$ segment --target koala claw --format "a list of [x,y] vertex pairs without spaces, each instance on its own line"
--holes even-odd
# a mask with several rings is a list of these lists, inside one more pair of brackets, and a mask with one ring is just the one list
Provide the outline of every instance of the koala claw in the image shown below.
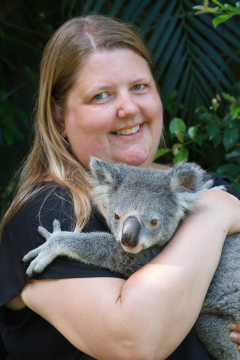
[[46,266],[50,264],[57,255],[56,248],[58,243],[55,243],[55,239],[54,235],[58,234],[61,230],[60,223],[58,220],[54,220],[53,225],[53,233],[47,232],[49,231],[41,226],[37,227],[39,232],[46,240],[45,243],[37,248],[32,250],[25,255],[22,260],[22,263],[25,264],[31,261],[31,262],[27,269],[26,274],[28,280],[35,275],[42,272]]

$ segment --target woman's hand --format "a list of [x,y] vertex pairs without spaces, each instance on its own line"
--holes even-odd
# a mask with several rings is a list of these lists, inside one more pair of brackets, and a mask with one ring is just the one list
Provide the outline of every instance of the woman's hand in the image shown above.
[[[235,342],[240,345],[240,323],[232,323],[229,325],[229,329],[232,330],[230,334],[230,339],[234,342]],[[238,350],[240,351],[240,346],[238,346]]]
[[231,235],[240,232],[240,203],[239,199],[232,195],[222,190],[218,189],[212,189],[208,190],[201,190],[201,196],[198,202],[199,206],[198,212],[210,212],[210,220],[216,218],[221,219],[220,224],[221,230],[227,234],[225,235]]

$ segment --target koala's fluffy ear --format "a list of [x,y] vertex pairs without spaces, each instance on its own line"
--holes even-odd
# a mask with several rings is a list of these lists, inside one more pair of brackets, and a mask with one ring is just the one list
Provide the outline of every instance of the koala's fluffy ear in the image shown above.
[[94,188],[92,192],[93,194],[94,202],[95,202],[102,207],[106,208],[112,196],[116,192],[118,188],[121,184],[126,175],[126,165],[122,164],[112,164],[108,163],[96,158],[91,157],[90,164],[91,173],[93,178],[93,182]]
[[180,164],[171,169],[170,186],[171,190],[177,193],[180,201],[181,206],[186,210],[191,210],[194,208],[194,204],[199,197],[198,192],[203,189],[208,189],[213,185],[213,181],[207,173],[201,167],[194,163],[186,163],[184,164]]
[[211,187],[213,183],[208,174],[198,165],[194,163],[177,164],[173,169],[171,169],[172,175],[171,173],[170,185],[173,191],[182,192],[197,192],[203,189],[207,189]]

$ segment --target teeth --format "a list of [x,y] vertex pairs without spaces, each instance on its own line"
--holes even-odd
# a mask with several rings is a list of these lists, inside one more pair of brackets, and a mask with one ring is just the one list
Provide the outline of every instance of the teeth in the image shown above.
[[133,134],[139,131],[140,127],[139,125],[137,126],[132,128],[119,131],[115,132],[119,135],[126,135]]

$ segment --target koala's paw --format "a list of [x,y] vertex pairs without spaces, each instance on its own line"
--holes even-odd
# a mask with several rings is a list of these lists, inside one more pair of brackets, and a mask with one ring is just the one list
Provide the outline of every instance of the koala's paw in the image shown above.
[[39,233],[46,239],[46,242],[42,245],[26,254],[22,260],[21,264],[25,264],[31,261],[31,262],[26,272],[26,278],[28,279],[39,273],[41,273],[58,255],[57,249],[58,245],[58,241],[57,240],[58,236],[61,231],[60,223],[58,220],[54,220],[53,225],[53,233],[48,232],[46,229],[40,226],[38,228]]

